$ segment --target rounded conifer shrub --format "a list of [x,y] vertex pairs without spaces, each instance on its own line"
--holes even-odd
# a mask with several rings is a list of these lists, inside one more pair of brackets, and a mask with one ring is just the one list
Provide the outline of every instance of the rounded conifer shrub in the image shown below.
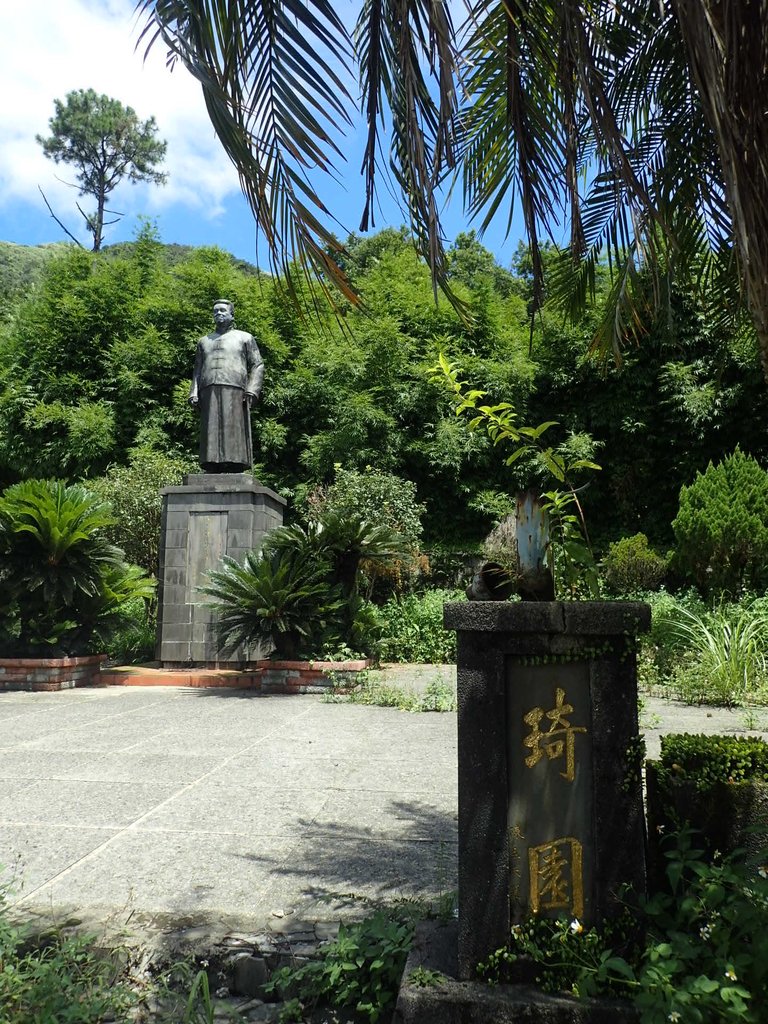
[[659,589],[664,580],[668,565],[667,559],[650,547],[646,535],[642,533],[629,537],[625,537],[610,545],[602,566],[603,577],[606,587],[611,593],[619,595],[629,595],[644,591],[653,591]]
[[727,592],[734,593],[743,588],[763,593],[768,585],[768,475],[753,458],[737,449],[717,466],[710,463],[705,472],[699,474],[691,485],[681,489],[678,515],[672,524],[676,541],[674,569],[681,577],[692,582],[705,594]]

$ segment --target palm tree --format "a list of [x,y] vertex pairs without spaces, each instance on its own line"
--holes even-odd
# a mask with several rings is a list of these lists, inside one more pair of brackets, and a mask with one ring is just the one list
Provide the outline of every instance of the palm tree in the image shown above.
[[343,23],[332,0],[139,0],[148,48],[158,39],[199,79],[215,130],[236,167],[273,262],[295,294],[298,272],[317,273],[327,293],[333,285],[355,300],[335,257],[342,251],[317,184],[317,172],[334,175],[342,158],[342,136],[357,106],[351,77],[357,69],[368,132],[363,167],[367,194],[360,229],[371,226],[384,135],[388,132],[390,166],[407,202],[414,233],[438,283],[446,286],[439,211],[441,190],[453,176],[462,182],[466,211],[484,226],[495,216],[511,216],[515,200],[522,205],[539,301],[543,278],[539,241],[568,220],[572,237],[560,265],[558,294],[573,308],[594,288],[596,264],[608,254],[614,272],[609,315],[598,342],[615,346],[638,326],[638,308],[649,282],[659,302],[673,277],[696,283],[715,309],[750,310],[768,380],[768,123],[764,103],[768,72],[768,0],[466,0],[466,18],[456,28],[445,0],[364,0],[354,28]]

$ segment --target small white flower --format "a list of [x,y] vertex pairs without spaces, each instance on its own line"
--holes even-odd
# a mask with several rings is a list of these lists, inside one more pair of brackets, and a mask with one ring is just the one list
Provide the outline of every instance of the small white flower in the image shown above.
[[209,965],[209,960],[207,959],[202,959],[200,963],[200,967],[204,969],[208,967]]
[[713,853],[713,859],[717,860],[721,858],[722,856],[722,852],[717,849],[715,849]]
[[705,940],[710,938],[712,933],[712,929],[711,925],[705,925],[700,928],[700,936]]
[[661,824],[660,824],[656,826],[657,834],[662,835],[665,831],[665,825]]
[[680,1020],[680,1013],[677,1011],[671,1011],[668,1016],[668,1020],[674,1023]]
[[758,869],[758,874],[763,878],[768,878],[768,865],[760,865]]
[[570,924],[570,930],[572,934],[581,934],[583,931],[583,926],[578,919],[573,919]]
[[728,968],[725,972],[725,977],[732,981],[736,981],[737,977],[735,972],[732,968]]

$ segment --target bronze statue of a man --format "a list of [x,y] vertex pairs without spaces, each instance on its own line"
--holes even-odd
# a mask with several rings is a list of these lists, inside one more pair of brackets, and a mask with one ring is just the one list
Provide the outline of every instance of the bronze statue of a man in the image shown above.
[[200,465],[206,473],[241,472],[251,467],[253,462],[250,417],[251,404],[261,393],[264,369],[263,361],[253,336],[234,327],[234,307],[231,301],[219,298],[213,307],[215,330],[201,339],[197,346],[189,402],[200,408]]

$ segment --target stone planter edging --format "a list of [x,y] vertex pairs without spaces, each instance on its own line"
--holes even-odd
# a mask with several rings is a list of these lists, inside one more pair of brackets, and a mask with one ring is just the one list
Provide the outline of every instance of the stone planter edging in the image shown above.
[[0,691],[58,691],[76,687],[98,685],[102,663],[105,659],[105,655],[90,655],[92,656],[38,659],[32,658],[0,659]]
[[249,664],[242,669],[217,668],[201,669],[165,669],[146,666],[128,666],[103,669],[95,685],[138,686],[179,686],[199,688],[228,688],[249,689],[263,693],[303,693],[326,692],[334,688],[354,685],[358,674],[370,666],[370,661],[362,660],[334,662],[311,661],[303,662],[265,660]]
[[649,760],[645,763],[649,850],[649,874],[655,887],[659,888],[665,884],[667,860],[662,838],[677,830],[686,822],[695,830],[695,845],[704,847],[706,858],[711,857],[717,849],[722,857],[730,855],[738,849],[744,850],[748,859],[757,864],[764,860],[768,825],[768,783],[757,779],[743,780],[734,783],[718,782],[706,790],[699,790],[695,782],[689,779],[662,779],[657,761]]

